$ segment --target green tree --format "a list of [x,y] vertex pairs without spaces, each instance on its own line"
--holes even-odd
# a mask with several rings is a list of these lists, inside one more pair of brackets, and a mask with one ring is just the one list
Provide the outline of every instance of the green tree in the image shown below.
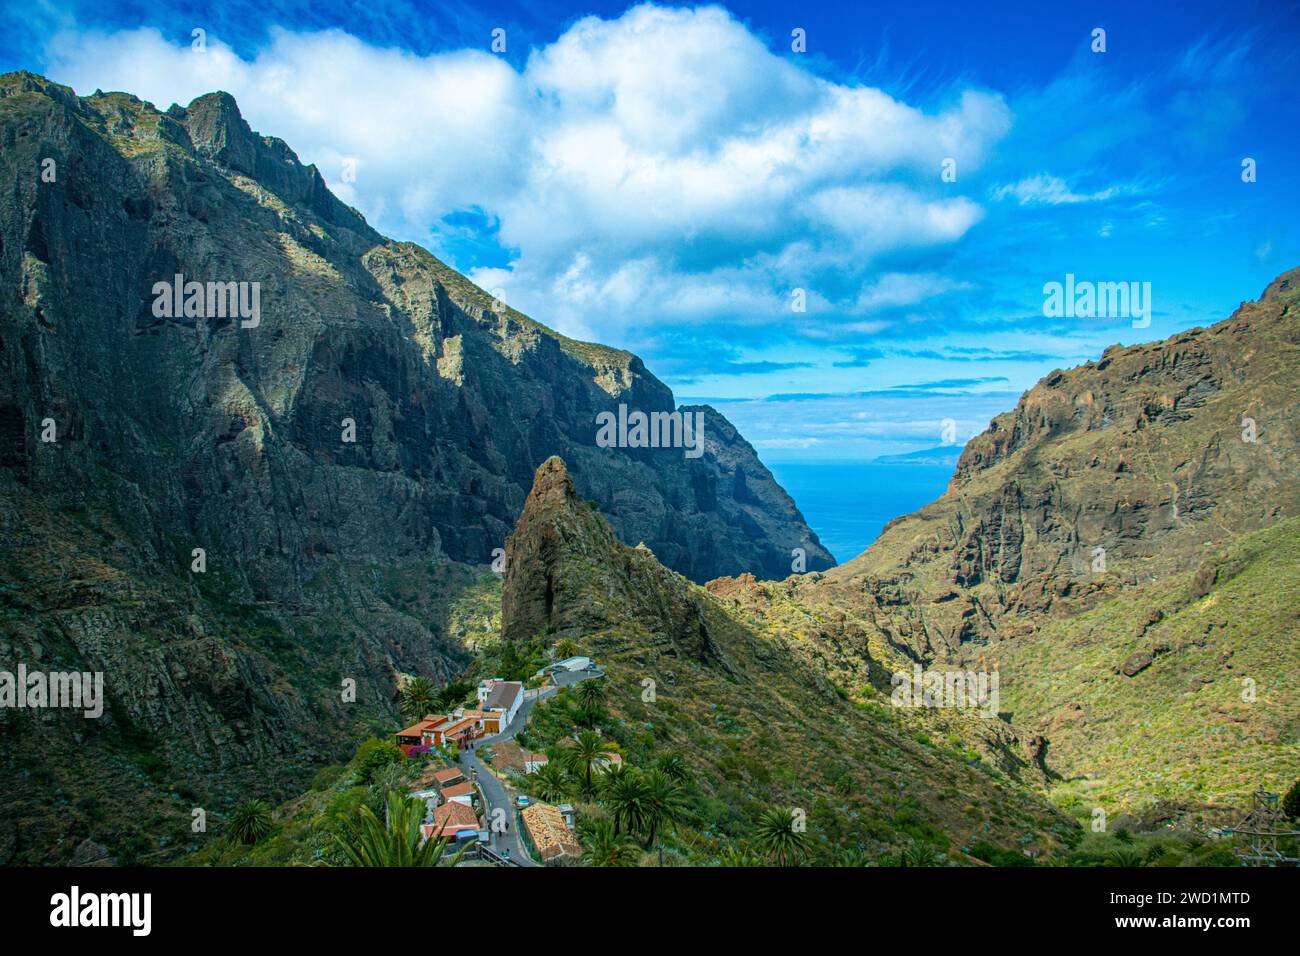
[[465,702],[468,697],[475,691],[475,686],[469,682],[457,681],[446,685],[434,698],[434,711],[448,711]]
[[334,835],[335,842],[351,865],[361,867],[415,867],[456,866],[463,854],[463,850],[447,860],[442,859],[450,842],[446,837],[424,838],[421,827],[426,808],[423,803],[394,791],[388,794],[386,805],[386,820],[382,820],[367,806],[360,807],[351,818],[344,818],[340,825],[340,832]]
[[867,851],[857,847],[842,849],[834,855],[832,865],[836,867],[859,868],[873,866],[875,861]]
[[658,756],[655,761],[655,767],[672,779],[681,784],[685,784],[689,778],[690,774],[689,769],[682,754],[676,751],[671,751]]
[[592,678],[588,678],[577,684],[573,689],[573,693],[578,703],[582,709],[589,712],[599,709],[605,701],[606,691],[603,681]]
[[578,655],[579,651],[577,644],[571,639],[565,638],[558,642],[555,648],[556,656],[561,659],[566,659]]
[[376,769],[373,774],[369,789],[368,805],[377,811],[384,807],[388,793],[394,791],[405,792],[411,777],[408,762],[404,761],[400,763],[391,763]]
[[1291,787],[1283,798],[1281,806],[1283,814],[1290,819],[1300,819],[1300,780],[1297,780]]
[[401,707],[403,715],[412,722],[418,721],[433,712],[437,703],[432,685],[428,679],[422,676],[417,676],[408,682],[401,696]]
[[673,825],[685,815],[687,804],[685,792],[680,785],[663,771],[656,768],[643,774],[645,826],[648,832],[645,848],[651,849],[661,828]]
[[1110,867],[1136,868],[1147,866],[1146,854],[1136,847],[1121,845],[1109,851],[1106,855],[1104,865]]
[[253,799],[241,804],[232,814],[229,825],[230,836],[239,843],[249,846],[256,844],[271,831],[273,823],[272,813],[268,805],[261,800]]
[[612,815],[616,834],[623,831],[629,835],[642,831],[646,824],[647,792],[642,775],[625,767],[615,767],[607,771],[601,787],[601,799]]
[[563,800],[571,794],[571,782],[562,767],[552,763],[548,763],[532,775],[535,792],[540,799],[551,802]]
[[567,765],[574,773],[582,776],[584,784],[584,793],[593,793],[593,767],[604,758],[619,752],[618,745],[601,737],[599,733],[593,730],[583,730],[577,735],[575,747],[566,748],[564,758]]
[[902,847],[886,856],[883,862],[885,866],[910,868],[938,866],[942,864],[943,856],[931,846],[915,839],[911,839]]
[[605,819],[596,819],[583,822],[580,835],[583,844],[582,863],[589,866],[610,867],[625,867],[638,865],[640,856],[640,851],[636,844],[624,834],[620,834],[611,820]]
[[796,819],[793,809],[776,807],[764,811],[759,820],[755,835],[758,845],[777,866],[789,866],[801,859],[804,853],[804,834],[795,829]]
[[368,785],[373,781],[378,773],[391,764],[403,762],[407,759],[395,741],[372,738],[365,741],[359,746],[354,760],[358,781],[362,784]]

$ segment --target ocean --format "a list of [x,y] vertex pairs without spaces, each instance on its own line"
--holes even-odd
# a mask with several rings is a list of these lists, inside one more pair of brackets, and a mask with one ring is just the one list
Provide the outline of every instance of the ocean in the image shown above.
[[871,544],[890,520],[917,510],[943,494],[954,471],[950,464],[883,464],[876,462],[783,463],[765,462],[778,481],[793,498],[808,524],[840,564],[857,556]]

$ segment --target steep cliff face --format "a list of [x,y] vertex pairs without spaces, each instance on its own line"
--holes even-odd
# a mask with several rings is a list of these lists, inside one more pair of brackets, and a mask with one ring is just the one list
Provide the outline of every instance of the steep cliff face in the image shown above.
[[1147,345],[1109,348],[1099,360],[1048,376],[967,445],[946,494],[931,505],[892,523],[866,553],[829,573],[832,580],[856,585],[909,623],[904,640],[921,656],[944,656],[964,645],[1033,632],[1040,617],[1074,614],[1125,588],[1196,568],[1240,535],[1300,513],[1300,426],[1294,418],[1295,395],[1300,383],[1300,303],[1295,271],[1277,279],[1257,302],[1245,304],[1228,320]]
[[[8,74],[0,85],[0,427],[0,670],[20,662],[104,673],[109,707],[101,720],[0,711],[0,754],[12,795],[0,820],[0,861],[69,860],[83,834],[121,859],[124,846],[186,841],[190,800],[217,815],[250,794],[285,795],[361,733],[386,725],[399,675],[419,672],[441,682],[461,672],[474,639],[495,625],[488,565],[516,522],[538,463],[564,453],[579,493],[600,503],[625,542],[647,541],[676,570],[700,581],[725,573],[786,574],[792,547],[805,547],[812,567],[833,564],[789,499],[728,422],[706,408],[703,455],[689,459],[682,448],[598,448],[596,416],[603,411],[673,412],[674,396],[629,353],[570,340],[502,305],[419,247],[382,238],[281,141],[251,132],[229,95],[215,93],[163,113],[125,93],[83,97],[31,74]],[[139,821],[159,813],[167,820],[141,834]],[[343,681],[355,681],[356,701],[344,700]]]
[[[340,559],[379,563],[421,555],[486,564],[514,524],[535,467],[552,454],[565,454],[581,493],[599,502],[626,541],[645,540],[672,568],[700,581],[726,573],[787,574],[792,547],[805,547],[813,568],[833,564],[788,498],[726,421],[708,409],[703,456],[688,459],[683,448],[599,448],[595,416],[623,405],[646,413],[674,411],[673,395],[630,354],[566,339],[496,302],[417,246],[386,241],[329,193],[315,168],[302,166],[284,143],[252,133],[226,94],[212,94],[162,113],[126,94],[81,97],[25,74],[3,82],[4,179],[15,199],[0,215],[4,360],[0,412],[7,466],[50,493],[83,488],[88,474],[101,469],[139,490],[148,537],[175,534],[206,548],[255,600],[291,600],[312,575]],[[201,309],[159,309],[155,283],[189,282],[258,284],[257,318],[190,314]],[[38,424],[49,416],[59,428],[58,445],[39,443]],[[45,160],[53,161],[53,181],[42,179]]]
[[1300,383],[1300,269],[1272,282],[1258,301],[1244,304],[1227,320],[1146,345],[1109,348],[1097,361],[1049,375],[965,448],[947,492],[931,505],[894,521],[863,555],[829,572],[770,583],[711,582],[757,620],[810,632],[832,674],[860,671],[863,646],[886,668],[970,669],[1000,674],[1002,704],[1019,756],[994,737],[983,747],[1039,765],[1085,815],[1092,807],[1223,825],[1259,784],[1281,792],[1300,774],[1300,603],[1296,597],[1300,571],[1300,427],[1294,414]]

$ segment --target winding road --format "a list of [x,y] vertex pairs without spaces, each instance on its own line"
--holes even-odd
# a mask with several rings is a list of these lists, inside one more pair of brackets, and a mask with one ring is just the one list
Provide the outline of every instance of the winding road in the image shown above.
[[[518,834],[511,800],[504,786],[480,760],[477,754],[478,749],[486,745],[512,740],[526,725],[532,709],[537,702],[554,695],[560,687],[567,687],[589,678],[604,677],[602,672],[571,672],[565,671],[551,675],[554,684],[531,696],[525,691],[525,699],[511,724],[501,733],[474,741],[474,750],[461,750],[459,764],[467,779],[474,775],[471,771],[476,772],[477,782],[485,800],[484,817],[490,830],[490,848],[522,866],[538,866],[528,855]],[[499,807],[505,808],[507,827],[503,834],[491,830],[492,812]]]

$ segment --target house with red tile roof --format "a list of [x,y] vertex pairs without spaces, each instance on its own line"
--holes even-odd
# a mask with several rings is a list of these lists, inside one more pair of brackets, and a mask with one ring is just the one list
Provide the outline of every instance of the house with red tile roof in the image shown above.
[[409,757],[415,747],[429,747],[436,746],[434,739],[434,731],[450,719],[444,716],[426,716],[422,720],[395,734],[396,741],[405,754]]
[[460,802],[452,801],[437,807],[433,812],[433,824],[422,824],[422,831],[426,837],[443,836],[451,838],[464,831],[478,832],[479,824],[477,816],[472,808]]
[[477,721],[471,718],[448,715],[428,716],[421,721],[395,734],[397,743],[408,757],[416,747],[440,747],[452,743],[463,744],[483,734]]
[[450,786],[441,789],[441,795],[444,803],[457,802],[472,807],[473,798],[475,791],[474,785],[468,781]]
[[432,780],[438,788],[450,786],[465,782],[464,776],[461,770],[457,767],[449,767],[432,773]]
[[558,858],[576,858],[581,856],[582,847],[567,823],[564,815],[554,806],[543,803],[533,803],[520,812],[520,817],[532,844],[542,861],[548,863]]

